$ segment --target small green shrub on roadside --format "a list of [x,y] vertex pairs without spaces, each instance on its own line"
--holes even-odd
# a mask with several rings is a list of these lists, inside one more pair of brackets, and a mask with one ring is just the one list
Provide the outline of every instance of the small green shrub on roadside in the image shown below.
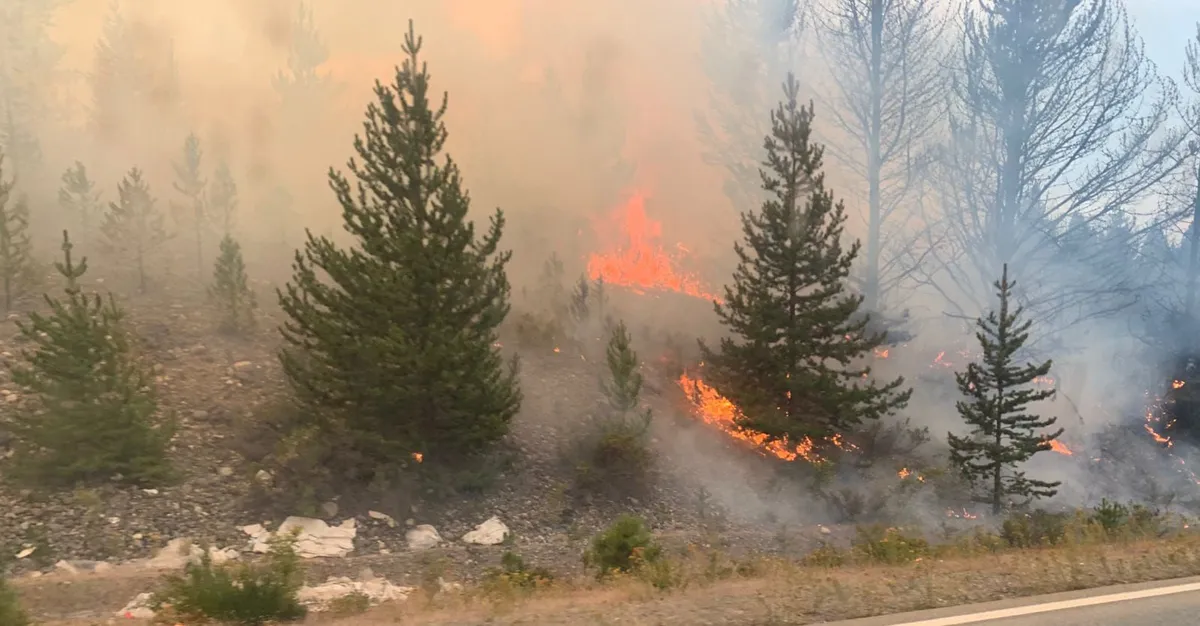
[[506,551],[501,558],[501,567],[489,569],[485,576],[486,584],[490,587],[516,588],[525,590],[537,588],[549,584],[554,578],[553,574],[547,569],[540,567],[529,567],[521,556],[510,551]]
[[334,599],[329,605],[328,612],[331,616],[338,617],[347,617],[361,614],[366,612],[370,607],[370,597],[364,593],[360,592],[354,592]]
[[17,593],[11,586],[0,567],[0,624],[7,626],[31,626],[32,622],[21,606]]
[[1156,536],[1162,533],[1163,528],[1162,517],[1158,512],[1140,504],[1127,505],[1104,499],[1089,514],[1088,520],[1100,527],[1106,539],[1121,537],[1141,537]]
[[857,557],[863,561],[891,565],[911,563],[930,554],[930,544],[923,538],[907,534],[900,529],[875,525],[856,528],[856,538],[852,541],[852,550]]
[[303,573],[295,547],[295,534],[273,538],[264,562],[256,564],[229,564],[215,565],[206,550],[199,562],[188,563],[181,574],[174,574],[166,578],[162,589],[154,594],[153,607],[156,612],[167,611],[172,618],[187,623],[202,623],[212,621],[240,626],[261,626],[270,622],[297,621],[305,617],[306,609],[299,603],[297,595],[303,583]]
[[804,566],[833,568],[842,566],[847,563],[848,557],[846,551],[830,545],[824,545],[814,550],[804,557],[801,562]]
[[1002,522],[1000,536],[1011,548],[1024,548],[1053,545],[1058,545],[1065,541],[1070,517],[1068,513],[1054,513],[1038,509],[1028,513],[1019,513],[1011,515]]
[[616,572],[632,572],[639,567],[644,567],[661,559],[662,553],[661,547],[655,543],[651,534],[645,523],[641,518],[627,514],[620,517],[604,531],[594,537],[583,558],[585,566],[597,569],[597,578],[602,579]]

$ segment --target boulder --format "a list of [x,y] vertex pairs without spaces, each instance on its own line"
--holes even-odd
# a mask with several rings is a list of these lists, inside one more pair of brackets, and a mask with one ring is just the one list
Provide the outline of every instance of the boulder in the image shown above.
[[510,532],[508,528],[498,517],[494,516],[475,527],[475,529],[463,535],[461,540],[467,543],[481,545],[497,545],[502,543],[506,539]]
[[[347,519],[338,526],[332,527],[318,519],[294,516],[286,518],[277,531],[286,534],[299,530],[295,547],[298,555],[303,558],[332,557],[344,557],[352,552],[357,531],[354,519]],[[256,524],[242,528],[243,532],[251,536],[253,552],[265,553],[269,551],[269,542],[275,534]]]
[[413,587],[400,587],[383,578],[373,578],[362,581],[355,581],[346,577],[331,577],[324,583],[314,586],[305,586],[298,591],[298,598],[300,602],[314,612],[326,610],[333,601],[355,593],[366,595],[372,606],[385,602],[405,600],[412,591]]
[[440,544],[442,540],[437,530],[432,526],[427,524],[423,524],[410,529],[406,533],[406,541],[410,550],[423,550],[435,547]]

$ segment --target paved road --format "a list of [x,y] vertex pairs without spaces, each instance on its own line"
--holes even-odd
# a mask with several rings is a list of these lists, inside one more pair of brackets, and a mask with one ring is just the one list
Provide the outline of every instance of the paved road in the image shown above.
[[970,624],[985,626],[1182,626],[1200,623],[1200,577],[1153,583],[1110,587],[1015,600],[832,623],[828,626],[956,626]]

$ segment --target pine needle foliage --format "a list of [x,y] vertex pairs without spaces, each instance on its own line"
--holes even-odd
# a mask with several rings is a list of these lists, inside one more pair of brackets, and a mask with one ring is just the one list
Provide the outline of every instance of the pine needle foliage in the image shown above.
[[911,394],[901,377],[881,384],[871,378],[871,368],[864,364],[886,337],[868,330],[868,318],[859,311],[864,298],[848,291],[846,283],[860,246],[856,240],[848,249],[842,243],[846,215],[844,207],[825,187],[822,165],[823,148],[811,142],[814,108],[798,104],[798,84],[791,74],[784,84],[784,100],[771,114],[772,131],[765,139],[766,159],[761,174],[767,198],[759,211],[742,213],[743,242],[734,245],[739,261],[731,286],[726,286],[724,302],[715,304],[716,312],[731,336],[721,340],[719,350],[711,350],[701,341],[706,380],[743,410],[742,426],[765,434],[773,440],[823,442],[905,407]]
[[3,289],[4,313],[10,312],[16,299],[26,293],[33,282],[34,276],[31,241],[28,233],[29,223],[29,210],[26,198],[13,198],[12,193],[14,185],[13,181],[4,182],[2,168],[4,157],[0,153],[0,285]]
[[149,256],[169,239],[164,226],[164,216],[158,209],[154,198],[141,170],[135,167],[131,169],[118,186],[118,201],[110,204],[101,227],[104,238],[104,249],[122,261],[133,264],[137,274],[139,292],[146,293],[148,286],[146,263]]
[[87,168],[82,162],[76,161],[73,166],[63,172],[58,195],[59,205],[65,210],[77,226],[76,232],[82,235],[78,237],[86,246],[95,240],[95,230],[98,221],[103,219],[104,208],[100,192],[96,190],[96,183],[90,178]]
[[332,169],[329,181],[343,209],[344,228],[357,240],[351,248],[340,248],[327,236],[307,235],[307,242],[293,262],[293,279],[278,296],[286,316],[281,364],[299,398],[341,430],[356,434],[354,445],[368,459],[393,462],[421,452],[426,465],[477,452],[504,435],[521,402],[516,358],[506,365],[497,345],[497,329],[509,312],[510,287],[505,269],[512,253],[499,251],[505,216],[497,209],[481,238],[468,218],[470,203],[455,162],[444,154],[446,98],[436,107],[430,103],[430,77],[419,57],[422,42],[410,25],[404,44],[406,57],[391,86],[375,85],[376,100],[368,108],[362,134],[354,141],[358,157],[347,164],[358,185]]
[[1064,432],[1062,428],[1047,432],[1057,421],[1054,417],[1042,418],[1027,412],[1029,405],[1055,397],[1055,389],[1038,388],[1036,382],[1050,373],[1052,362],[1016,364],[1017,355],[1028,339],[1032,320],[1021,321],[1023,308],[1011,306],[1015,281],[1009,281],[1006,263],[1001,278],[996,284],[999,309],[978,320],[976,335],[983,353],[982,363],[970,363],[964,372],[956,373],[957,386],[965,399],[956,403],[957,410],[971,430],[967,436],[948,435],[951,462],[976,489],[975,500],[991,505],[993,514],[999,515],[1010,499],[1019,498],[1022,505],[1036,499],[1054,496],[1060,483],[1032,479],[1016,468],[1040,452],[1051,450],[1052,442]]
[[66,281],[65,298],[45,297],[50,313],[30,313],[27,320],[18,322],[20,335],[31,347],[22,351],[20,360],[11,367],[13,379],[34,401],[35,409],[18,412],[13,418],[14,435],[18,443],[13,461],[17,475],[39,482],[60,485],[105,481],[117,478],[137,485],[161,482],[171,475],[166,449],[173,433],[170,423],[155,423],[157,405],[150,375],[135,358],[129,336],[123,327],[125,315],[110,294],[108,298],[83,293],[78,281],[87,271],[86,257],[74,262],[68,233],[63,231],[63,260],[54,265]]
[[213,283],[208,294],[220,312],[219,330],[237,335],[250,331],[255,327],[255,311],[257,304],[255,295],[249,284],[240,244],[227,233],[220,242],[220,253],[214,265]]

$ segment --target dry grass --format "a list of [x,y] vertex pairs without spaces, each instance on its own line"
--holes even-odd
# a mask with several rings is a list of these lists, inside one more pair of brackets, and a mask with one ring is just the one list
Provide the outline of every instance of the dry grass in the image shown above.
[[774,561],[758,561],[724,566],[710,555],[698,552],[676,564],[676,584],[664,592],[637,576],[606,584],[577,581],[528,592],[514,589],[473,590],[455,597],[415,597],[405,604],[380,607],[363,615],[343,618],[312,617],[310,623],[343,626],[404,623],[416,625],[519,624],[657,624],[807,624],[1112,585],[1200,575],[1200,536],[1189,534],[1164,539],[1106,543],[1073,543],[1061,546],[990,553],[947,553],[900,565],[855,564],[837,567],[808,566]]
[[[822,548],[802,562],[760,558],[738,561],[719,551],[693,546],[680,553],[668,554],[626,575],[553,581],[510,575],[494,575],[458,594],[418,590],[405,602],[382,606],[355,616],[312,615],[305,623],[324,626],[379,626],[398,623],[429,626],[489,624],[517,625],[616,624],[706,624],[755,625],[808,624],[1106,586],[1200,575],[1200,535],[1182,521],[1150,514],[1110,515],[1118,509],[1109,507],[1109,516],[1099,509],[1073,516],[1011,517],[999,535],[978,530],[931,545],[922,537],[894,528],[863,528],[851,548]],[[73,598],[86,588],[95,608],[97,598],[129,598],[136,592],[118,576],[98,577],[67,586],[40,579],[18,581],[17,588],[34,615],[51,603],[82,608],[83,598]],[[77,626],[96,624],[95,619],[57,622]]]

